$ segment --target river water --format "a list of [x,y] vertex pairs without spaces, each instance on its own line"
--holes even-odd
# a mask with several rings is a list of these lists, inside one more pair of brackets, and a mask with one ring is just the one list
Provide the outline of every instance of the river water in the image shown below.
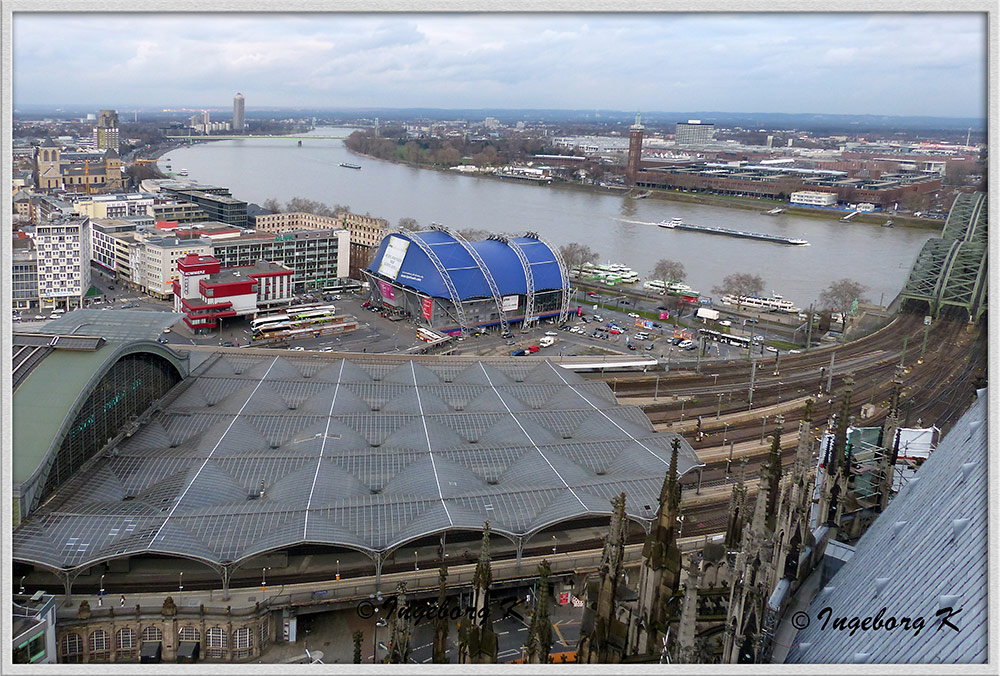
[[[833,281],[848,277],[866,286],[868,301],[888,303],[900,290],[923,243],[939,231],[899,227],[891,228],[782,214],[774,217],[755,211],[604,194],[422,169],[364,157],[348,151],[341,140],[297,141],[277,139],[242,139],[198,144],[172,150],[160,159],[161,170],[169,157],[173,172],[186,168],[191,180],[228,187],[236,198],[259,204],[272,197],[283,203],[294,197],[350,206],[352,212],[386,218],[392,225],[409,216],[425,227],[435,222],[457,229],[474,228],[497,232],[535,232],[555,246],[581,241],[600,254],[600,262],[624,263],[646,278],[657,261],[663,258],[678,260],[686,267],[686,282],[706,296],[727,274],[747,272],[762,276],[765,294],[774,291],[805,308]],[[657,222],[679,216],[684,222],[804,238],[810,246],[793,246],[656,227]],[[319,128],[312,135],[346,136],[351,129]],[[362,171],[339,167],[340,162],[360,163]]]

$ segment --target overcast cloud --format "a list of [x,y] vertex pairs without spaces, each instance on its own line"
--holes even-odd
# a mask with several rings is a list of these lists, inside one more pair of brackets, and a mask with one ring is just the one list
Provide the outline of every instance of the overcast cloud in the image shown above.
[[13,105],[86,105],[94,107],[227,107],[238,90],[246,96],[247,106],[338,107],[520,108],[874,114],[972,117],[986,115],[986,15],[964,14],[687,14],[538,14],[440,15],[418,14],[197,14],[15,14],[13,24]]

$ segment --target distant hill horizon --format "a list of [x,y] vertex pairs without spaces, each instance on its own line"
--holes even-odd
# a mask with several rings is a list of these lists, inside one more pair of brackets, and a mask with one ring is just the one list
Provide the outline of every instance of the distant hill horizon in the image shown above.
[[[738,126],[749,129],[858,132],[863,130],[934,131],[966,131],[971,127],[974,132],[984,132],[987,126],[988,117],[900,116],[869,114],[794,113],[705,111],[641,111],[641,120],[645,127],[662,127],[694,119],[726,127]],[[311,117],[351,120],[379,117],[382,123],[418,119],[480,121],[492,116],[503,123],[526,122],[588,124],[613,127],[634,122],[636,111],[565,109],[432,108],[344,107],[272,107],[247,105],[246,115],[247,119]],[[121,106],[117,108],[121,122],[129,122],[137,111],[140,118],[145,114],[160,119],[173,117],[183,119],[201,110],[207,110],[224,118],[231,116],[231,107],[172,106],[168,109],[148,106]],[[108,105],[104,104],[98,107],[75,105],[21,105],[14,109],[14,119],[41,115],[58,118],[72,117],[81,118]]]

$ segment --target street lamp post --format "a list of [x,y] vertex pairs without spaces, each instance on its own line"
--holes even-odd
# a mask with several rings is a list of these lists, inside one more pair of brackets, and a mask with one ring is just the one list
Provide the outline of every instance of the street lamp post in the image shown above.
[[[27,575],[23,575],[20,580],[20,589],[19,594],[25,594],[24,581]],[[103,583],[102,581],[102,585],[103,587]],[[103,575],[102,578],[103,580]]]
[[339,558],[336,562],[337,569],[336,570],[336,575],[335,579],[338,581],[340,580],[340,563]]
[[552,537],[553,542],[552,551],[553,555],[555,555],[556,554],[557,544],[556,536],[554,534]]
[[[184,589],[183,582],[183,570],[179,574],[179,594],[178,596],[179,602],[182,597],[183,589]],[[102,585],[103,587],[103,582]]]
[[720,419],[721,415],[721,401],[724,395],[723,393],[718,393],[717,395],[718,399],[717,414],[717,420]]
[[414,553],[415,561],[415,571],[419,571],[418,558],[418,553],[415,549]]
[[387,625],[386,621],[380,617],[375,623],[373,629],[373,664],[377,662],[377,653],[378,647],[377,634],[378,628],[382,627]]
[[762,426],[761,439],[760,443],[762,444],[764,443],[764,439],[766,423],[768,417],[766,414],[762,419]]

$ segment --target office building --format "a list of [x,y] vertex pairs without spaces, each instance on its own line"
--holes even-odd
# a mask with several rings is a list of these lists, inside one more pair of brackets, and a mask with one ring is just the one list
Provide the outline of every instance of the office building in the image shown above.
[[707,143],[711,142],[714,138],[714,124],[708,123],[703,123],[699,120],[688,120],[688,122],[678,122],[676,126],[675,141],[677,145],[689,145]]
[[237,93],[234,98],[233,127],[233,131],[237,133],[242,133],[245,128],[245,101],[243,96],[241,93]]
[[338,286],[342,278],[346,278],[349,270],[350,234],[346,229],[328,229],[324,230],[300,231],[276,235],[249,235],[214,241],[212,253],[219,261],[222,267],[232,267],[252,265],[261,259],[286,266],[293,270],[293,288],[295,292]]
[[18,237],[16,232],[12,249],[12,277],[11,298],[13,310],[36,310],[39,306],[38,265],[36,246],[33,240],[28,237]]
[[279,305],[285,305],[292,300],[292,271],[284,266],[259,260],[255,265],[222,269],[216,257],[191,254],[177,261],[179,278],[173,282],[174,311],[184,315],[184,323],[196,333],[210,332],[216,329],[222,319],[240,316],[254,316],[262,309]]
[[810,206],[836,206],[838,199],[836,192],[808,191],[796,191],[791,194],[790,199],[790,203]]
[[120,142],[117,111],[113,110],[101,110],[98,115],[97,122],[93,132],[94,145],[98,151],[113,150],[117,153],[119,149]]
[[42,591],[30,595],[23,593],[13,595],[13,611],[11,660],[13,664],[53,664],[57,663],[56,638],[56,608],[55,597]]

